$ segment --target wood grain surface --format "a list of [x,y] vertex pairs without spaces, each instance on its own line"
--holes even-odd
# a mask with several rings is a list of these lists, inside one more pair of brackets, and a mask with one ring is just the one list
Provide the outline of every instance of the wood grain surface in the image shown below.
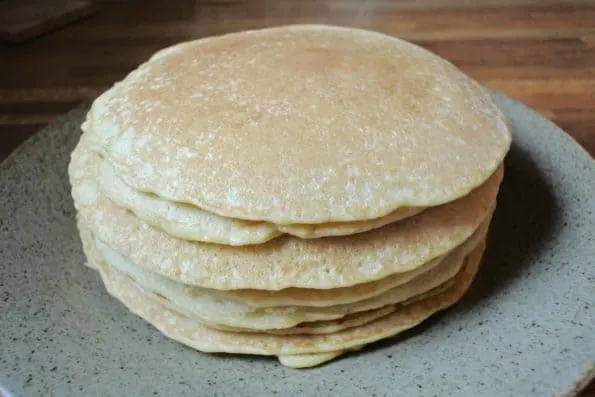
[[[531,106],[565,130],[594,156],[595,152],[595,1],[501,0],[470,1],[466,0],[305,0],[135,1],[99,1],[99,13],[88,19],[24,44],[0,46],[0,160],[24,140],[57,116],[106,89],[158,49],[182,40],[238,30],[291,23],[331,23],[369,28],[400,36],[423,46],[441,55],[481,82]],[[582,391],[581,397],[595,397],[595,382]]]
[[45,0],[0,0],[0,40],[14,43],[18,43],[46,33],[64,26],[72,22],[83,18],[91,14],[94,10],[94,6],[90,1],[72,0],[56,0],[49,2]]

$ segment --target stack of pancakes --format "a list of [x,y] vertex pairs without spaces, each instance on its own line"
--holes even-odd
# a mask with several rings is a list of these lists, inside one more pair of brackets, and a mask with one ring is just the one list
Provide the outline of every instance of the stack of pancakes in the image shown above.
[[81,237],[89,265],[98,269],[109,292],[167,336],[202,351],[276,355],[285,366],[311,367],[374,341],[397,334],[458,301],[470,285],[478,269],[503,172],[502,162],[512,140],[506,121],[485,90],[440,57],[404,41],[374,32],[339,27],[299,25],[244,32],[183,43],[160,51],[95,101],[82,128],[84,132],[68,167]]

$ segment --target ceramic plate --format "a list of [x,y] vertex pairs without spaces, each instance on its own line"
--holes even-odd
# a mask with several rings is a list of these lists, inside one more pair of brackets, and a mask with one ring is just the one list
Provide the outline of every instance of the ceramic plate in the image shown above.
[[315,369],[299,370],[285,368],[275,358],[203,354],[167,339],[106,293],[96,272],[83,266],[83,255],[75,227],[74,212],[66,172],[69,155],[77,141],[86,108],[80,108],[63,117],[23,145],[0,166],[0,383],[8,396],[260,396],[279,395],[290,396],[355,395],[378,396],[573,396],[595,373],[595,162],[567,134],[525,107],[495,93],[496,100],[511,120],[515,140],[506,161],[506,172],[483,266],[468,295],[455,307],[431,318],[418,328]]

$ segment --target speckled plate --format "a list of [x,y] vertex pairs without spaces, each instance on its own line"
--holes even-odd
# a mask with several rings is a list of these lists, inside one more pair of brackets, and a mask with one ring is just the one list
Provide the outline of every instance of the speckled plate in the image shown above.
[[513,123],[514,143],[506,162],[506,174],[484,264],[471,290],[458,306],[430,319],[420,327],[397,338],[377,343],[361,351],[312,370],[289,370],[273,358],[203,354],[169,340],[106,294],[95,272],[83,266],[83,257],[76,230],[66,171],[69,155],[78,139],[86,108],[79,108],[57,121],[19,148],[0,167],[0,383],[8,395],[21,396],[248,396],[284,395],[289,396],[355,395],[378,396],[565,396],[575,394],[595,374],[595,161],[558,128],[523,106],[497,94],[496,99]]

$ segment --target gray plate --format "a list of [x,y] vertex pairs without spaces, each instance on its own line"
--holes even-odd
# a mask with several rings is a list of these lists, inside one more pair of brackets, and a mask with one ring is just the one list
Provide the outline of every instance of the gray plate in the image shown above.
[[168,396],[321,395],[410,396],[550,396],[571,395],[587,383],[595,370],[595,162],[561,130],[525,107],[496,94],[497,101],[510,118],[514,132],[514,144],[506,162],[506,174],[484,264],[473,287],[459,305],[425,322],[421,327],[394,339],[384,341],[311,371],[287,369],[272,358],[203,354],[169,340],[106,294],[96,273],[84,266],[66,174],[68,157],[80,134],[79,126],[87,109],[76,109],[24,144],[0,166],[0,384],[15,396]]

